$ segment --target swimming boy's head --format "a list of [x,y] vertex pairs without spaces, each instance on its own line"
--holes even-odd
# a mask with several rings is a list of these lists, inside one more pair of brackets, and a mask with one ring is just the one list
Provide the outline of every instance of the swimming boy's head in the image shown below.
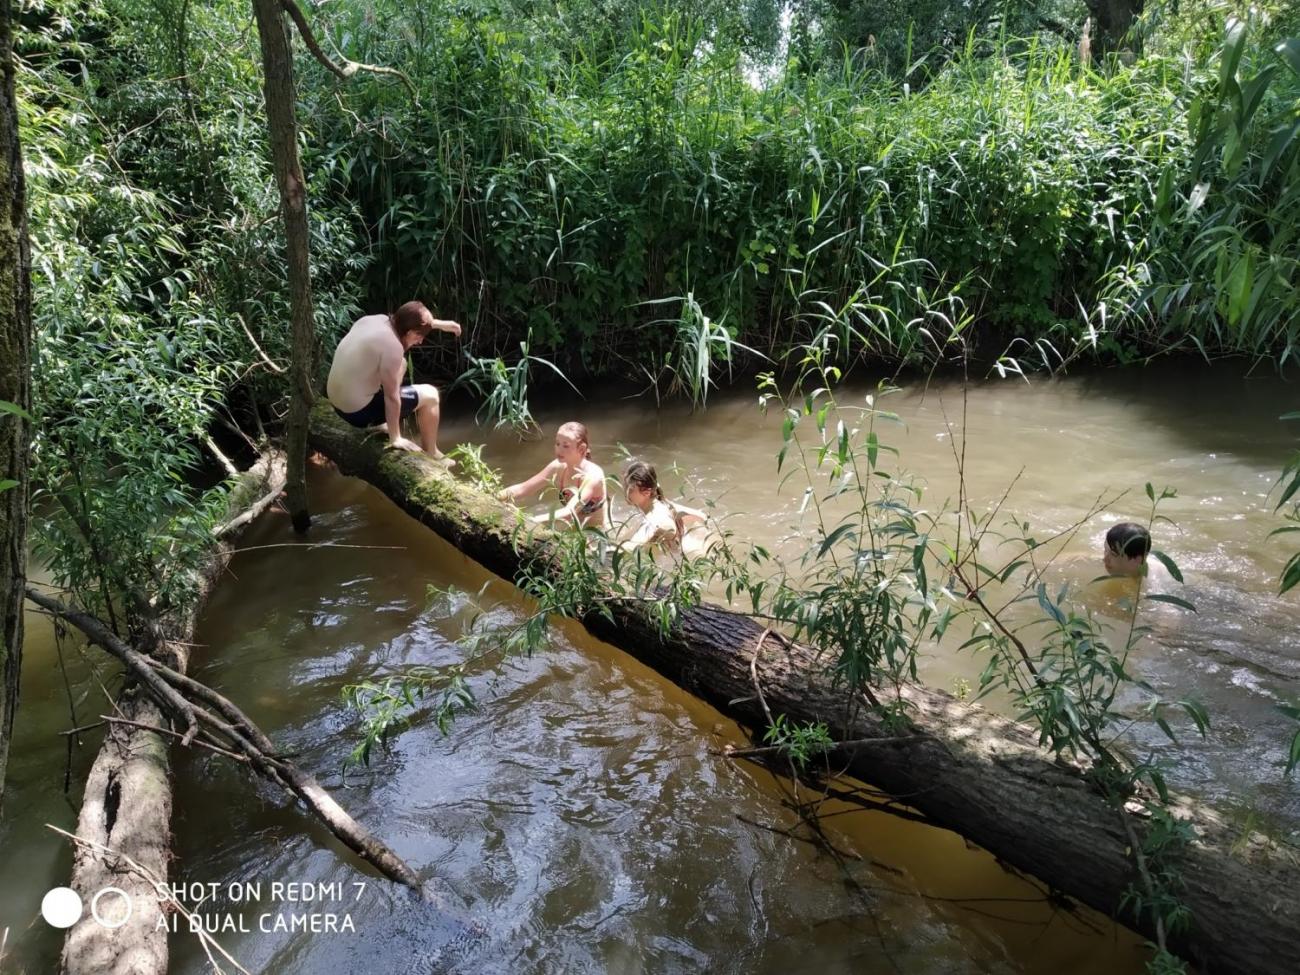
[[584,424],[576,421],[570,421],[561,425],[557,431],[554,444],[555,458],[572,466],[591,456],[587,429]]
[[654,467],[642,461],[634,460],[629,463],[623,474],[623,484],[629,502],[646,511],[656,498],[663,500],[663,495],[657,481],[657,474]]
[[1132,522],[1123,522],[1112,527],[1107,533],[1104,546],[1103,559],[1107,574],[1134,577],[1141,575],[1151,546],[1151,537],[1146,527]]

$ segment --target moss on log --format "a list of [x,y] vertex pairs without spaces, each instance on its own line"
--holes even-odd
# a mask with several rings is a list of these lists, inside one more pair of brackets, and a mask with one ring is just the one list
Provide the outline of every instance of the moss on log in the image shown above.
[[[850,773],[899,797],[936,824],[951,829],[1055,889],[1152,936],[1151,924],[1121,911],[1125,892],[1136,880],[1126,832],[1117,815],[1089,785],[1079,769],[1058,764],[1039,747],[1031,729],[937,690],[915,686],[906,689],[918,735],[913,739],[857,748],[845,756]],[[1300,931],[1300,853],[1255,834],[1242,834],[1209,808],[1191,798],[1175,797],[1174,813],[1192,826],[1196,837],[1181,856],[1182,899],[1192,912],[1191,929],[1171,938],[1171,948],[1209,973],[1291,975]],[[402,509],[492,571],[513,580],[522,560],[539,555],[550,534],[544,530],[518,539],[504,506],[455,478],[426,456],[385,449],[383,439],[352,428],[321,402],[311,417],[311,445],[335,462],[343,472],[369,481]],[[754,692],[750,667],[763,628],[752,620],[709,604],[685,614],[676,630],[664,639],[643,606],[631,602],[613,606],[612,620],[588,619],[589,629],[747,727],[762,728],[767,722]],[[824,721],[838,740],[895,738],[897,734],[863,711],[846,712],[844,694],[833,690],[806,648],[768,641],[756,665],[768,707],[796,722]]]

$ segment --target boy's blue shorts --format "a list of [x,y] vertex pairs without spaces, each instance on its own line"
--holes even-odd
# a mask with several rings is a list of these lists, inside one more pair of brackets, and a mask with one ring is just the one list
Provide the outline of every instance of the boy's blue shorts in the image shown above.
[[[382,389],[375,393],[369,403],[354,412],[344,412],[335,407],[336,414],[355,427],[370,427],[386,422],[384,394]],[[400,416],[404,418],[412,414],[418,406],[419,398],[414,386],[402,386],[400,390]]]

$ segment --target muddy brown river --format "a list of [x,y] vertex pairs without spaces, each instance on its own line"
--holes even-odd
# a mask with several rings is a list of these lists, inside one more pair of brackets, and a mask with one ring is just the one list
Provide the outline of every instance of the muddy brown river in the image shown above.
[[[317,468],[310,483],[317,521],[306,544],[277,515],[255,524],[203,617],[192,673],[231,697],[427,879],[472,931],[389,887],[274,791],[215,755],[177,754],[176,882],[217,886],[218,896],[202,908],[227,929],[216,937],[251,972],[660,972],[1139,973],[1145,956],[1139,939],[1095,914],[1066,912],[955,835],[878,813],[848,812],[824,820],[840,859],[785,834],[795,821],[770,774],[714,755],[722,745],[747,741],[733,723],[612,647],[564,624],[549,649],[530,658],[480,661],[470,672],[478,709],[458,717],[446,737],[426,723],[402,734],[366,768],[340,771],[359,734],[340,695],[347,684],[412,666],[457,663],[469,596],[431,602],[429,586],[472,593],[492,621],[509,622],[529,612],[515,591],[408,518],[366,484]],[[994,501],[1023,467],[1007,505],[1046,534],[1075,522],[1104,490],[1131,492],[1084,527],[1063,553],[1063,578],[1086,587],[1107,525],[1144,514],[1144,482],[1177,487],[1155,544],[1177,558],[1187,582],[1151,581],[1196,603],[1195,616],[1164,604],[1150,609],[1151,639],[1137,650],[1133,668],[1164,693],[1201,699],[1214,721],[1207,742],[1181,733],[1178,747],[1141,722],[1130,741],[1170,761],[1170,780],[1248,822],[1294,838],[1300,814],[1296,783],[1280,774],[1289,727],[1274,705],[1299,696],[1300,640],[1293,625],[1295,596],[1276,597],[1276,579],[1288,553],[1268,496],[1295,433],[1276,417],[1294,408],[1293,390],[1275,378],[1179,364],[1054,381],[983,383],[967,400],[967,491],[975,505]],[[801,548],[798,490],[777,491],[780,418],[759,415],[755,395],[743,389],[712,397],[705,413],[608,394],[540,411],[547,433],[570,417],[589,422],[596,459],[616,472],[619,444],[660,467],[668,493],[713,500],[731,532],[792,558]],[[92,731],[71,747],[71,798],[63,793],[71,714],[49,622],[32,615],[0,842],[0,926],[8,927],[3,972],[53,972],[61,938],[39,918],[40,897],[69,876],[70,852],[43,824],[73,828],[81,781],[99,742]],[[956,472],[944,416],[960,418],[960,392],[948,383],[911,384],[884,404],[906,421],[885,436],[934,500],[956,495]],[[112,667],[65,640],[61,649],[80,724],[103,712],[103,686],[116,688]],[[483,454],[512,481],[534,473],[550,455],[548,441],[525,443],[495,432]],[[948,690],[975,679],[983,663],[955,650],[958,640],[926,648],[922,677]],[[193,936],[172,935],[173,973],[208,970]],[[448,421],[443,440],[485,439],[468,416]]]

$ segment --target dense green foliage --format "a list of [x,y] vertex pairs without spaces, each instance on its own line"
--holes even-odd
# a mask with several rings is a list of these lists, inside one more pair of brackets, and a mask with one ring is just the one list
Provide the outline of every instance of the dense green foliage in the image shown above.
[[[26,64],[20,83],[33,248],[34,316],[37,334],[34,386],[38,429],[34,467],[44,513],[35,536],[58,581],[118,622],[114,604],[129,617],[149,597],[164,607],[180,595],[190,565],[207,541],[220,498],[192,490],[203,439],[220,413],[257,398],[274,404],[281,390],[266,381],[252,336],[270,356],[287,359],[287,312],[280,240],[252,63],[227,56],[237,39],[236,4],[187,11],[185,29],[174,34],[181,8],[163,3],[139,9],[108,4],[78,7],[75,21],[56,5],[33,4],[19,45]],[[350,278],[362,267],[346,213],[321,208],[314,223],[318,282],[339,324],[347,318]]]
[[[1178,348],[1294,359],[1300,322],[1300,45],[1294,8],[1223,3],[1148,4],[1136,56],[1079,57],[1080,3],[1020,0],[968,5],[821,0],[788,12],[774,0],[534,3],[522,0],[384,1],[308,9],[326,48],[405,71],[415,90],[364,72],[344,84],[303,55],[298,76],[319,325],[327,349],[355,314],[419,297],[466,324],[467,385],[494,419],[527,430],[531,365],[631,377],[700,404],[734,362],[793,368],[805,386],[768,378],[763,393],[786,417],[782,458],[806,483],[809,556],[797,567],[723,546],[715,562],[665,574],[640,557],[595,562],[576,533],[560,547],[566,573],[531,565],[520,580],[537,610],[503,639],[479,631],[474,646],[536,647],[552,614],[599,614],[612,598],[652,598],[664,627],[715,578],[764,620],[813,646],[848,691],[906,727],[903,695],[882,693],[915,676],[916,649],[965,615],[988,665],[979,690],[1002,689],[1058,755],[1089,757],[1118,814],[1141,787],[1165,791],[1158,767],[1125,757],[1113,743],[1137,616],[1122,647],[1049,595],[1031,563],[1009,559],[991,573],[976,560],[980,537],[1006,528],[963,511],[955,539],[946,509],[926,514],[876,432],[879,408],[851,412],[833,399],[842,369],[864,359],[911,364],[972,353],[1007,372],[1093,354],[1121,362]],[[181,595],[188,568],[209,538],[220,492],[199,490],[212,431],[277,420],[285,399],[289,316],[281,234],[246,4],[179,0],[32,0],[18,42],[35,274],[38,539],[58,581],[128,630],[148,599],[163,607]],[[472,700],[462,667],[350,687],[351,702],[368,715],[358,760],[425,705],[443,725]],[[1172,924],[1182,921],[1160,858],[1179,838],[1155,828],[1146,834],[1152,871],[1134,890],[1132,906]],[[1031,636],[1006,628],[979,598],[992,585],[1013,585],[1042,610]],[[828,745],[825,728],[789,728],[774,716],[769,737],[802,762]],[[462,363],[437,350],[416,357],[417,368],[459,374]],[[473,477],[492,478],[471,449],[460,456]],[[1206,716],[1191,702],[1177,702],[1202,731]]]
[[[322,153],[361,208],[375,249],[368,294],[381,305],[411,294],[431,295],[473,326],[468,340],[476,354],[509,350],[526,332],[565,368],[672,375],[677,332],[663,326],[662,302],[690,300],[742,342],[770,355],[791,348],[816,331],[807,316],[824,306],[853,309],[866,341],[844,352],[893,360],[919,356],[926,310],[938,296],[960,295],[990,358],[1016,338],[1036,343],[1049,362],[1084,343],[1120,358],[1165,349],[1190,335],[1213,350],[1284,350],[1296,279],[1284,187],[1295,187],[1296,146],[1273,154],[1275,132],[1293,122],[1300,79],[1268,49],[1277,31],[1262,25],[1232,35],[1248,52],[1224,82],[1216,54],[1226,8],[1195,37],[1173,38],[1130,66],[1081,69],[1073,47],[1048,34],[990,44],[972,39],[915,86],[888,66],[824,43],[818,69],[760,71],[718,23],[662,8],[575,42],[507,8],[469,17],[455,7],[436,12],[389,2],[367,17],[339,12],[332,28],[365,59],[404,66],[420,90],[417,103],[394,85],[372,80],[340,92],[320,78],[307,97],[321,123]],[[1241,329],[1244,247],[1227,238],[1255,233],[1277,238],[1266,320]],[[1205,144],[1232,131],[1232,159],[1207,161]],[[1208,296],[1177,290],[1206,271],[1218,269]],[[1250,111],[1231,118],[1234,92],[1253,84]]]
[[[326,44],[355,59],[399,67],[413,80],[414,96],[390,76],[359,74],[345,85],[304,55],[298,72],[321,339],[327,349],[357,311],[420,297],[467,324],[465,379],[495,419],[527,429],[530,366],[555,362],[568,374],[614,372],[702,404],[724,368],[816,346],[827,370],[866,358],[903,363],[974,353],[1008,371],[1094,353],[1122,360],[1181,347],[1292,358],[1295,346],[1300,168],[1300,53],[1295,12],[1274,4],[1235,21],[1236,4],[1190,3],[1175,19],[1154,3],[1142,25],[1142,57],[1082,61],[1075,46],[1079,4],[1014,2],[905,13],[895,4],[833,0],[801,6],[792,17],[768,0],[537,5],[511,0],[435,6],[386,0],[309,12]],[[283,409],[288,337],[283,247],[266,149],[258,67],[247,46],[249,10],[229,1],[195,8],[183,0],[37,0],[26,7],[19,49],[35,262],[37,477],[45,504],[37,535],[59,579],[109,615],[150,593],[167,601],[209,533],[216,499],[194,489],[206,438],[223,424],[256,428]],[[461,371],[437,349],[416,368]]]
[[[318,33],[354,59],[400,67],[413,80],[414,96],[390,76],[359,74],[346,85],[304,56],[299,77],[321,339],[328,348],[360,307],[382,308],[418,295],[467,324],[467,375],[495,418],[526,428],[530,365],[554,362],[568,374],[613,372],[702,404],[724,367],[817,345],[828,369],[865,358],[913,363],[972,351],[1007,371],[1093,352],[1120,360],[1181,347],[1292,358],[1295,350],[1300,189],[1300,48],[1286,7],[1232,19],[1233,4],[1195,3],[1175,21],[1155,4],[1143,24],[1142,57],[1083,63],[1074,45],[1077,4],[996,3],[928,19],[886,3],[820,2],[787,17],[764,0],[551,6],[504,0],[438,6],[389,1],[313,11]],[[193,488],[211,430],[275,419],[283,405],[288,316],[281,238],[265,143],[257,64],[246,49],[249,11],[237,3],[36,0],[24,11],[22,93],[35,257],[37,477],[45,503],[37,534],[59,579],[108,613],[151,594],[167,599],[207,537],[215,501]]]
[[1221,48],[1210,61],[1211,73],[1197,79],[1184,105],[1192,153],[1175,168],[1159,173],[1143,238],[1137,241],[1127,260],[1111,267],[1098,309],[1104,312],[1107,302],[1140,348],[1163,350],[1192,346],[1207,353],[1242,351],[1287,362],[1300,353],[1300,237],[1300,38],[1283,38],[1269,47],[1252,43],[1253,24],[1229,18]]
[[[357,75],[345,86],[304,55],[299,76],[321,327],[326,348],[359,305],[380,309],[418,295],[468,324],[466,347],[486,372],[498,354],[513,363],[521,342],[570,373],[615,372],[700,401],[723,363],[760,354],[775,358],[810,338],[829,314],[845,325],[837,359],[924,360],[958,330],[981,357],[1055,362],[1085,350],[1123,359],[1183,345],[1288,356],[1296,303],[1294,222],[1297,170],[1295,45],[1270,51],[1291,25],[1282,13],[1232,28],[1223,59],[1218,53],[1231,5],[1193,4],[1165,27],[1163,6],[1152,5],[1143,58],[1085,68],[1073,45],[1082,5],[1005,2],[936,17],[882,3],[820,2],[784,19],[778,3],[718,0],[702,6],[584,2],[556,8],[506,0],[439,6],[391,1],[317,11],[316,31],[353,59],[401,67],[415,82],[415,98],[389,76]],[[181,397],[199,411],[188,418],[159,403],[184,438],[203,428],[217,401],[274,403],[283,390],[252,344],[285,361],[287,302],[255,63],[240,45],[249,21],[243,5],[118,0],[65,10],[55,2],[31,5],[24,39],[27,122],[44,327],[89,306],[92,330],[117,315],[168,337],[173,359],[134,338],[127,343],[144,369],[174,370],[203,387]],[[460,367],[436,350],[416,359],[445,373]],[[51,375],[62,396],[83,380]]]

